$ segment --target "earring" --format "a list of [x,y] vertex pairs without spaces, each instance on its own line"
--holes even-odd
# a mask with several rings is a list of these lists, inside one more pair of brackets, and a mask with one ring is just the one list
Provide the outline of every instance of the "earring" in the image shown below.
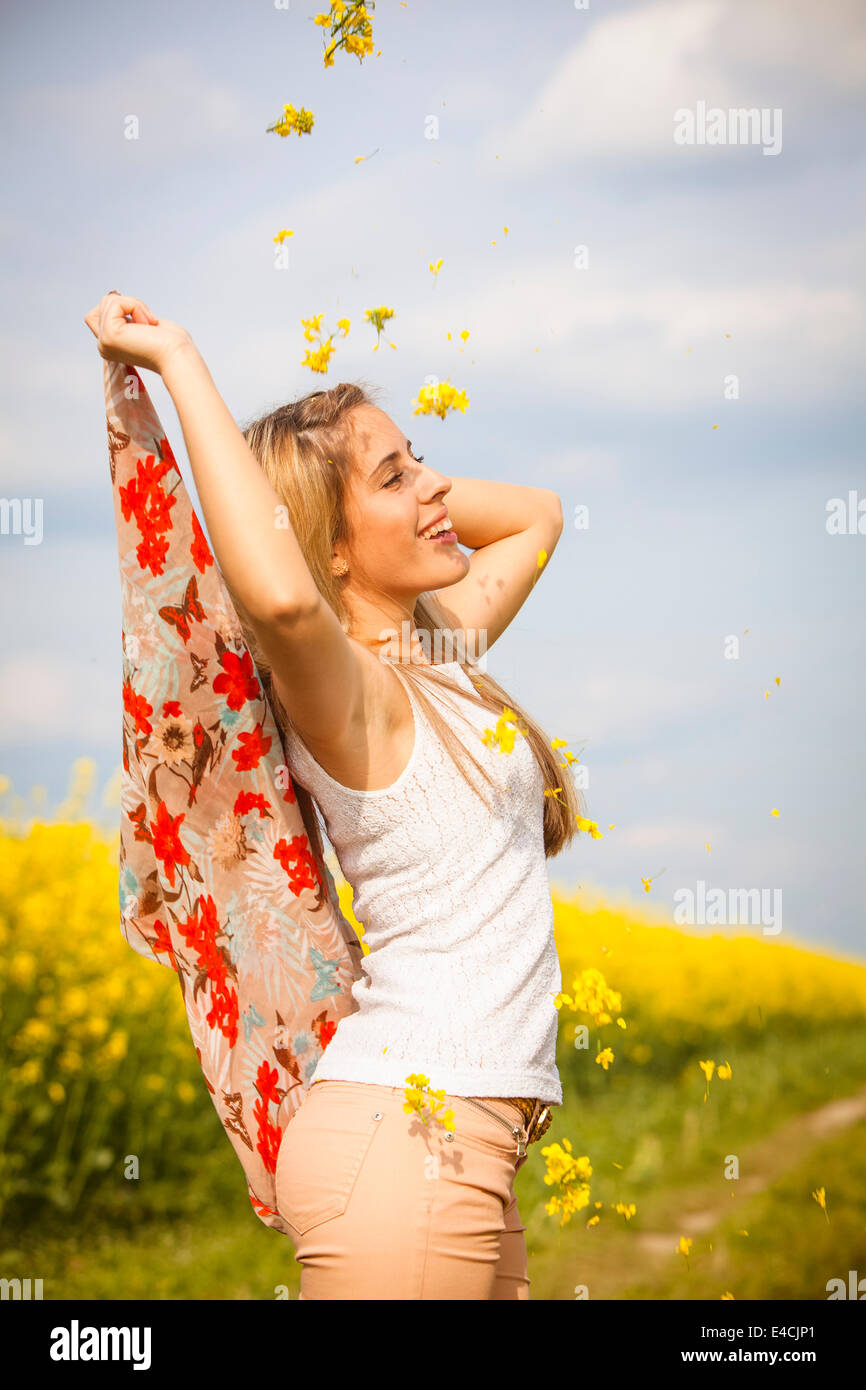
[[333,573],[337,576],[342,576],[348,573],[348,566],[345,560],[339,559]]

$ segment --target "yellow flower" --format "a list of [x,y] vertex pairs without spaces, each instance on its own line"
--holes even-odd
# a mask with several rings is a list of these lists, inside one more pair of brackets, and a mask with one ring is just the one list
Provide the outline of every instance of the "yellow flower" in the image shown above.
[[611,1048],[607,1047],[598,1053],[595,1059],[596,1063],[600,1064],[603,1068],[605,1072],[612,1063],[614,1059],[614,1055]]
[[375,326],[377,331],[377,343],[384,329],[385,322],[395,316],[395,310],[382,306],[378,308],[365,310],[365,318]]
[[319,333],[321,322],[324,316],[323,312],[308,319],[301,318],[301,323],[304,328],[304,338],[308,341],[312,342]]
[[435,264],[432,262],[427,265],[429,269],[436,278],[443,264],[443,260],[441,257]]
[[114,1030],[102,1049],[102,1057],[109,1061],[115,1061],[122,1060],[127,1054],[127,1034],[121,1030]]
[[405,1100],[403,1108],[406,1113],[416,1113],[426,1126],[428,1119],[423,1113],[425,1106],[429,1106],[431,1116],[447,1131],[453,1132],[456,1127],[452,1109],[445,1110],[440,1116],[437,1112],[441,1109],[446,1093],[443,1089],[434,1090],[430,1087],[428,1078],[423,1074],[410,1074],[405,1079],[407,1083],[404,1092]]
[[266,129],[267,133],[275,133],[282,137],[286,137],[294,131],[298,136],[311,133],[314,122],[314,114],[302,107],[297,110],[292,104],[285,104],[283,116]]
[[487,746],[498,746],[501,753],[509,754],[513,751],[515,736],[518,732],[524,737],[527,731],[525,727],[518,726],[516,712],[504,706],[502,714],[497,721],[495,730],[487,728],[481,736],[483,743]]
[[706,1061],[699,1061],[698,1065],[704,1072],[708,1083],[712,1078],[715,1067],[715,1064],[713,1060],[708,1060]]
[[273,239],[273,241],[282,244],[286,238],[293,236],[293,230],[282,229]]
[[347,335],[350,327],[350,320],[347,318],[342,318],[337,321],[337,326],[344,337]]
[[636,1212],[636,1205],[632,1203],[628,1205],[618,1201],[615,1206],[616,1212],[623,1215],[628,1221]]
[[331,336],[315,350],[307,350],[300,365],[309,367],[312,371],[323,374],[327,373],[329,361],[334,351]]
[[677,1253],[681,1253],[687,1258],[693,1244],[693,1239],[680,1236],[679,1243],[676,1249]]
[[16,984],[26,986],[32,983],[36,970],[36,958],[31,952],[21,951],[11,958],[9,969],[9,979]]
[[324,64],[326,68],[333,66],[333,55],[341,46],[348,53],[357,56],[361,61],[373,51],[374,44],[368,9],[358,0],[348,5],[345,0],[334,0],[328,13],[319,13],[314,20],[315,24],[330,34],[331,40],[324,49]]
[[464,414],[470,403],[465,391],[460,391],[446,380],[434,386],[425,386],[420,389],[417,397],[412,403],[415,407],[413,414],[429,414],[434,413],[444,420],[448,410],[459,410]]
[[598,829],[597,823],[588,819],[581,817],[577,817],[576,822],[578,830],[590,833],[593,839],[603,838],[603,834]]
[[717,1070],[717,1076],[721,1079],[730,1079],[732,1075],[732,1069],[729,1063],[720,1064]]
[[66,1096],[65,1088],[58,1082],[53,1082],[48,1085],[47,1091],[49,1098],[53,1103],[58,1104],[62,1103]]

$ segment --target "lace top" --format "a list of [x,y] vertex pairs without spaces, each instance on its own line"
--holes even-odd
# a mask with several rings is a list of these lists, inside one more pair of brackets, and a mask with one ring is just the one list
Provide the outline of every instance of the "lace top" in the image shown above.
[[[543,839],[544,779],[527,741],[518,733],[511,753],[481,742],[484,730],[497,722],[492,713],[448,691],[428,686],[451,727],[492,775],[492,785],[484,787],[491,811],[464,777],[423,713],[409,682],[404,679],[415,722],[415,742],[407,767],[388,788],[366,791],[345,788],[321,767],[293,728],[285,732],[286,751],[293,778],[309,790],[321,811],[343,874],[354,890],[353,912],[365,926],[363,973],[351,988],[357,1008],[340,1020],[312,1079],[349,1080],[404,1087],[409,1073],[425,1073],[433,1088],[464,1096],[534,1097],[552,1104],[562,1104],[562,1088],[555,1061],[558,1015],[552,997],[562,989]],[[443,664],[469,692],[472,683],[457,661]]]

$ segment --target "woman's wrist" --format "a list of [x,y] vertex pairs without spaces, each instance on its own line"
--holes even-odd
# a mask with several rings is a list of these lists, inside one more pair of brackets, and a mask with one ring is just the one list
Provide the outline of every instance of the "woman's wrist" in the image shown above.
[[191,337],[174,345],[160,369],[160,375],[169,393],[173,396],[175,387],[191,374],[205,367],[204,361]]

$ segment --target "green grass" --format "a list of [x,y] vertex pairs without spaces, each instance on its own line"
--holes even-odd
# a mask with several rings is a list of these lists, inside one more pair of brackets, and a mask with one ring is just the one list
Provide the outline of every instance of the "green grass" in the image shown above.
[[[637,1066],[608,1074],[609,1087],[563,1109],[518,1176],[517,1193],[527,1234],[533,1300],[574,1299],[574,1285],[587,1284],[591,1299],[717,1299],[728,1289],[739,1299],[826,1299],[826,1281],[853,1268],[866,1276],[866,1202],[862,1193],[866,1161],[866,1122],[817,1144],[806,1135],[777,1153],[765,1141],[786,1122],[837,1097],[852,1095],[864,1086],[861,1032],[850,1024],[784,1042],[767,1035],[748,1051],[727,1055],[734,1071],[731,1081],[711,1081],[709,1101],[703,1102],[704,1078],[697,1068],[670,1080]],[[281,1286],[297,1298],[300,1272],[290,1240],[264,1227],[251,1211],[241,1169],[214,1115],[214,1148],[191,1172],[160,1171],[144,1187],[119,1181],[116,1189],[105,1186],[74,1214],[45,1209],[16,1230],[5,1223],[0,1252],[0,1273],[43,1278],[45,1299],[274,1299]],[[593,1162],[592,1199],[604,1201],[600,1225],[587,1231],[585,1211],[562,1229],[543,1209],[553,1190],[542,1182],[546,1164],[540,1150],[565,1134]],[[697,1234],[682,1224],[683,1213],[708,1207],[719,1212],[715,1229]],[[722,1162],[730,1152],[739,1156],[742,1186],[722,1178]],[[640,1243],[652,1232],[674,1235],[670,1251],[652,1252]],[[759,1158],[770,1184],[765,1191],[743,1195]],[[637,1213],[628,1224],[607,1205],[620,1200],[637,1203]],[[672,1251],[680,1234],[695,1238],[689,1262]],[[822,1185],[827,1190],[830,1224],[809,1193]]]

